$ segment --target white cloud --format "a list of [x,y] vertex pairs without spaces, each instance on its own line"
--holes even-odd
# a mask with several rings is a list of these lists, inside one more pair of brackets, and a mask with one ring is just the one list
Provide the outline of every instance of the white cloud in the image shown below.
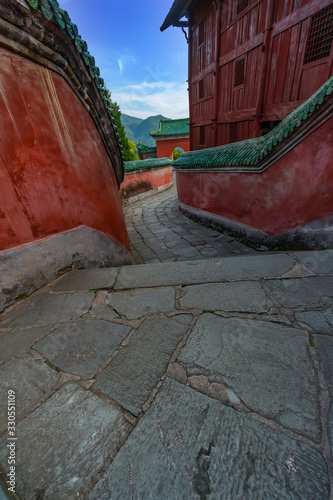
[[188,108],[188,101],[187,84],[179,84],[175,82],[145,82],[140,84],[124,86],[117,89],[113,89],[112,95],[112,99],[118,103],[122,112],[129,115],[144,118],[153,115],[161,114],[172,119],[188,117],[189,113]]
[[125,55],[123,56],[122,56],[117,60],[120,72],[122,74],[125,67],[128,63],[136,63],[136,59],[133,56]]

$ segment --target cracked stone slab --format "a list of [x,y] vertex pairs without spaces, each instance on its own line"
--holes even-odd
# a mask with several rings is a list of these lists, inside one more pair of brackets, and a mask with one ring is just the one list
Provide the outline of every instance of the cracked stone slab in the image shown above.
[[321,333],[331,335],[333,335],[333,308],[332,308],[321,311],[313,311],[299,312],[294,314],[299,324],[304,324],[308,325],[317,333]]
[[8,327],[11,328],[23,328],[41,325],[49,325],[68,322],[77,319],[88,312],[96,295],[92,292],[84,293],[45,295],[37,295],[28,299],[6,314],[3,315],[0,324],[0,328]]
[[330,445],[331,449],[331,453],[333,453],[333,408],[332,404],[333,392],[333,369],[332,371],[333,363],[333,338],[329,336],[323,335],[314,335],[313,337],[316,348],[317,351],[321,369],[326,382],[327,383],[331,401],[328,420]]
[[132,266],[123,266],[120,270],[114,289],[119,289],[176,285],[180,283],[184,285],[211,282],[218,282],[224,280],[236,280],[269,278],[280,277],[294,267],[296,260],[287,254],[269,255],[245,255],[220,259],[210,259],[189,261],[185,262],[165,263],[150,265],[149,272],[146,265]]
[[266,281],[266,283],[272,291],[274,297],[279,301],[282,306],[289,308],[301,307],[308,308],[330,306],[332,305],[333,297],[333,276],[316,276],[307,278],[270,281]]
[[119,292],[110,292],[105,302],[112,307],[122,316],[124,316],[128,319],[135,319],[148,314],[157,313],[170,312],[175,310],[175,289],[150,289],[146,290],[138,290]]
[[204,310],[219,310],[228,311],[251,312],[257,313],[268,312],[273,305],[272,301],[268,298],[265,292],[259,283],[244,281],[245,282],[223,283],[212,283],[183,287],[180,300],[180,308],[185,309],[197,308]]
[[212,381],[224,383],[232,389],[240,400],[251,410],[313,440],[319,441],[321,428],[316,374],[310,358],[308,336],[304,331],[276,324],[237,318],[222,318],[212,314],[206,314],[200,317],[186,344],[181,351],[178,360],[188,365],[187,372],[189,376],[199,374],[202,369]]
[[[20,498],[35,499],[37,491],[41,499],[48,500],[77,498],[79,492],[101,468],[120,440],[129,432],[130,426],[120,410],[106,403],[92,393],[72,383],[68,383],[18,425],[17,434],[20,438],[16,465],[17,492]],[[0,463],[3,471],[7,469],[7,450],[5,446],[7,437],[1,439]]]
[[61,326],[32,346],[36,350],[55,366],[66,372],[72,373],[87,379],[91,379],[118,347],[132,329],[130,327],[101,320],[85,320],[70,324],[66,324]]
[[192,319],[192,315],[178,315],[170,318],[163,315],[159,316],[153,316],[146,319],[131,338],[129,344],[119,352],[97,378],[96,388],[120,405],[136,415],[140,413],[142,407],[166,370],[173,354],[179,343],[188,329]]
[[47,331],[49,327],[33,327],[19,330],[15,330],[4,332],[0,332],[0,343],[1,347],[0,354],[0,365],[9,359],[13,356],[17,354],[24,348],[29,346],[35,342]]
[[293,253],[296,257],[310,269],[317,274],[333,274],[333,250],[328,250],[314,251],[294,252]]
[[97,268],[93,269],[74,270],[68,273],[58,280],[53,290],[57,292],[62,291],[86,291],[105,288],[112,288],[115,282],[119,268]]
[[43,397],[47,393],[57,384],[60,378],[59,373],[49,367],[43,362],[39,360],[34,360],[32,356],[28,355],[19,355],[6,363],[0,367],[0,399],[2,403],[0,406],[0,435],[7,429],[7,418],[6,405],[8,390],[14,390],[16,395],[16,416],[20,417],[24,411],[38,403]]
[[88,500],[108,500],[112,498],[147,498],[175,500],[180,498],[187,499],[230,499],[329,500],[329,482],[326,465],[322,456],[314,449],[266,426],[188,387],[167,378],[152,406],[133,431],[113,462],[91,492]]

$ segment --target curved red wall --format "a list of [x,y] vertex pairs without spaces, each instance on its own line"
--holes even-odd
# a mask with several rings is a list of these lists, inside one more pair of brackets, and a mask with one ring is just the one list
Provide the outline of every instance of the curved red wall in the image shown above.
[[114,170],[91,116],[66,82],[61,76],[0,46],[0,178],[0,251],[83,225],[105,233],[130,248]]
[[180,147],[187,153],[190,149],[190,141],[189,136],[188,138],[170,139],[156,139],[157,155],[158,158],[167,157],[171,158],[171,154],[176,147]]
[[306,138],[302,142],[265,171],[257,174],[250,173],[210,172],[187,173],[183,171],[177,171],[177,186],[179,200],[185,204],[229,219],[263,231],[271,235],[275,235],[320,219],[333,213],[333,118],[332,118]]
[[[121,185],[121,191],[124,191],[130,186],[134,188],[137,184],[139,187],[141,182],[148,183],[151,187],[150,189],[154,188],[158,188],[168,184],[172,182],[172,169],[171,165],[164,167],[147,170],[144,169],[126,173],[125,174],[124,180]],[[132,193],[135,194],[135,192]]]

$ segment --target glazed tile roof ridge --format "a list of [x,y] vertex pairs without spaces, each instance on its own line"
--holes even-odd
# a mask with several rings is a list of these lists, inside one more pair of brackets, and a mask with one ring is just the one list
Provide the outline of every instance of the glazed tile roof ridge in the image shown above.
[[88,50],[87,42],[82,39],[77,26],[72,21],[67,11],[61,9],[57,0],[25,0],[32,10],[39,10],[48,21],[52,21],[58,25],[72,40],[77,50],[81,55],[83,61],[86,66],[91,77],[94,81],[96,85],[100,95],[103,100],[105,108],[111,121],[120,150],[123,158],[123,148],[122,144],[111,108],[107,90],[103,79],[100,75],[100,70],[95,64],[95,59]]
[[124,162],[124,168],[125,172],[131,172],[136,170],[153,168],[165,166],[171,166],[172,162],[169,158],[165,157],[163,158],[150,158],[145,160],[131,161]]
[[174,1],[163,23],[160,28],[160,31],[163,31],[173,24],[175,18],[179,19],[180,17],[181,12],[184,8],[186,4],[186,0],[174,0]]
[[308,99],[282,121],[270,132],[266,135],[256,138],[246,140],[202,150],[191,151],[181,155],[173,164],[176,169],[215,168],[226,166],[231,167],[257,165],[266,157],[273,153],[275,148],[286,138],[296,132],[298,127],[308,120],[312,113],[321,107],[333,94],[333,76]]
[[173,135],[184,135],[189,134],[189,118],[180,118],[182,119],[168,120],[160,120],[159,129],[150,133],[151,136],[154,137]]

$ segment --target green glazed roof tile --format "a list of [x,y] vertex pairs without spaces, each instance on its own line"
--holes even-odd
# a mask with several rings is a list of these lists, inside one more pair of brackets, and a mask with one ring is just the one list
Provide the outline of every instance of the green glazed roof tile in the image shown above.
[[148,146],[141,143],[138,143],[137,146],[137,150],[141,153],[156,153],[157,149],[156,146]]
[[168,158],[153,158],[151,159],[142,160],[134,161],[130,161],[124,162],[124,168],[125,172],[131,172],[142,169],[147,169],[166,166],[171,166],[172,164],[171,160]]
[[160,120],[159,129],[149,134],[153,137],[163,136],[184,135],[189,135],[189,118],[182,118],[184,119],[168,120]]
[[290,135],[304,122],[310,117],[312,113],[322,105],[326,101],[333,90],[333,75],[318,91],[277,125],[271,132],[264,136],[212,148],[184,153],[173,163],[176,168],[187,169],[229,166],[256,165],[276,147],[281,142]]

